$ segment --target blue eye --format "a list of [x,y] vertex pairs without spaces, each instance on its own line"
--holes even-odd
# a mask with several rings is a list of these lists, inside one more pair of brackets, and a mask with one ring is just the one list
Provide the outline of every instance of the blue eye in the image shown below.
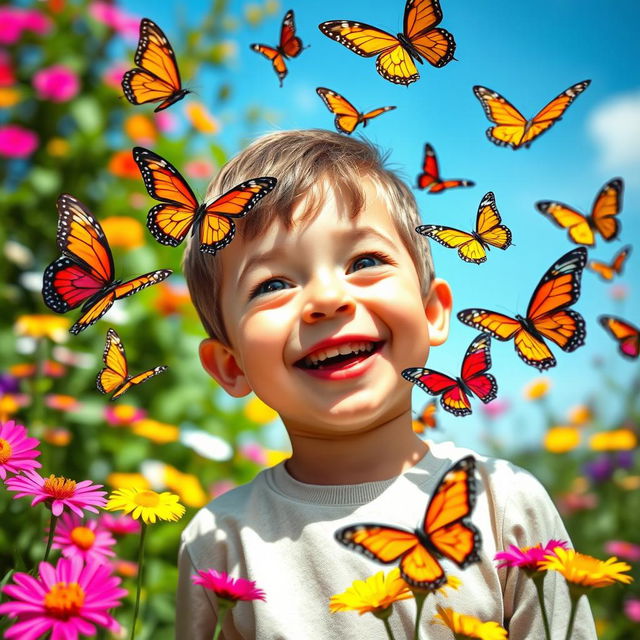
[[259,295],[283,290],[289,286],[287,283],[280,279],[274,278],[261,283],[258,285],[251,291],[250,296],[251,299]]
[[375,255],[369,254],[360,257],[355,260],[352,265],[351,270],[356,271],[371,267],[376,266],[382,263],[381,258]]

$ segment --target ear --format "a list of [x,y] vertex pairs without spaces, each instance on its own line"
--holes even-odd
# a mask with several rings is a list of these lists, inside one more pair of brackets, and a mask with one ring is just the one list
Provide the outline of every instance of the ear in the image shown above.
[[235,397],[243,397],[250,393],[252,389],[249,385],[231,349],[215,339],[205,339],[200,343],[199,353],[201,362],[205,370],[231,395]]
[[448,283],[444,280],[439,278],[435,278],[431,285],[430,291],[425,303],[425,313],[429,328],[429,338],[431,346],[438,346],[445,342],[448,336],[449,330],[450,318],[452,307],[452,293]]

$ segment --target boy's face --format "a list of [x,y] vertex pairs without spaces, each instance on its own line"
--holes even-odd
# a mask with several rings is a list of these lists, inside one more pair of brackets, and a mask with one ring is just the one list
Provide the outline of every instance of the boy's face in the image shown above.
[[424,301],[414,265],[373,182],[365,181],[366,205],[355,219],[341,205],[340,197],[329,187],[317,216],[304,224],[297,223],[306,205],[302,201],[294,212],[294,227],[288,231],[278,222],[248,243],[238,236],[216,259],[223,260],[222,312],[231,343],[228,348],[214,340],[204,340],[200,354],[205,367],[232,395],[241,396],[252,390],[281,416],[291,437],[302,435],[324,438],[360,433],[399,416],[410,409],[411,386],[399,374],[404,368],[423,365],[431,344],[441,343],[446,337],[451,298],[445,282],[439,281],[446,295],[432,295]]

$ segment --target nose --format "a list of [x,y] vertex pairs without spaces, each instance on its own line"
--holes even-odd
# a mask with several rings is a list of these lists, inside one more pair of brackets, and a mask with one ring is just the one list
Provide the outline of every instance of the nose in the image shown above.
[[304,322],[311,323],[337,316],[347,316],[355,312],[355,301],[344,282],[339,277],[324,273],[317,276],[308,284],[308,295],[303,308],[302,317]]

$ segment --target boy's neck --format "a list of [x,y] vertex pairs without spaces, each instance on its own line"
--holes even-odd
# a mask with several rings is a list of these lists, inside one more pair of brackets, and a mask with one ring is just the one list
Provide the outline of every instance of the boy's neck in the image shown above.
[[415,434],[411,427],[411,415],[408,411],[373,430],[360,434],[328,439],[298,435],[291,435],[293,455],[286,463],[287,472],[298,481],[310,484],[333,485],[356,484],[384,480],[397,476],[420,461],[428,449],[428,445]]

